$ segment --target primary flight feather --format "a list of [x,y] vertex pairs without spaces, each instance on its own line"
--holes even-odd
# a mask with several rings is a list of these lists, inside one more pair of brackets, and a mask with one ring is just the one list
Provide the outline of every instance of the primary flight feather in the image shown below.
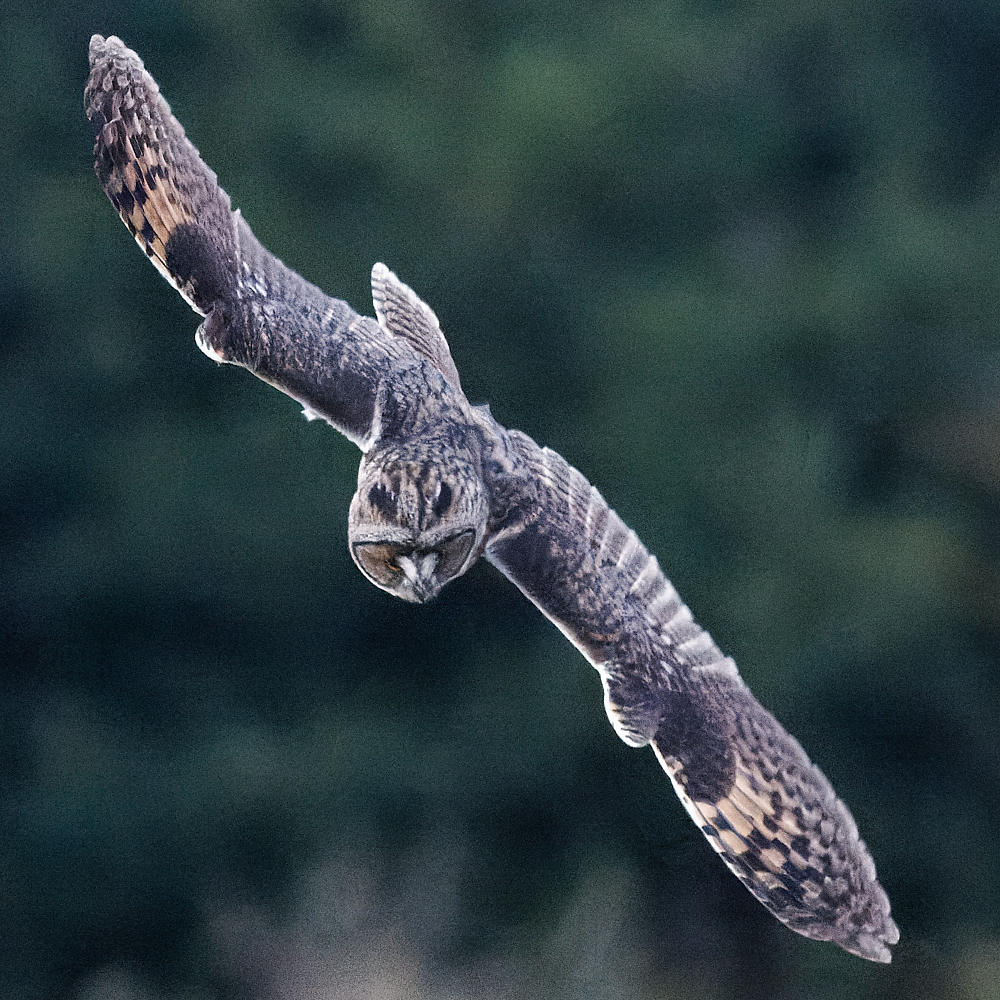
[[83,101],[96,135],[95,168],[102,187],[136,240],[158,269],[204,319],[196,334],[197,345],[214,360],[241,366],[300,402],[309,416],[324,418],[364,452],[348,522],[350,552],[361,571],[375,585],[408,601],[426,601],[483,555],[517,586],[600,671],[608,717],[621,738],[631,746],[651,745],[688,812],[716,852],[756,898],[781,921],[806,937],[833,942],[864,958],[886,963],[899,934],[867,850],[849,812],[794,738],[753,698],[733,663],[696,622],[654,558],[585,477],[559,455],[493,420],[488,408],[469,404],[436,315],[382,263],[371,270],[376,319],[362,316],[303,279],[261,246],[175,119],[141,60],[116,37],[93,36],[90,43],[90,72]]

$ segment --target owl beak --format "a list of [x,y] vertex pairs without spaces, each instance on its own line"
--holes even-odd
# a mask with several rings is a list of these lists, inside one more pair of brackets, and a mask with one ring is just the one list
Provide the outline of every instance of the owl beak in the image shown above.
[[399,557],[398,563],[410,584],[413,593],[416,600],[422,603],[427,601],[435,596],[440,588],[435,573],[439,557],[437,552],[428,552]]

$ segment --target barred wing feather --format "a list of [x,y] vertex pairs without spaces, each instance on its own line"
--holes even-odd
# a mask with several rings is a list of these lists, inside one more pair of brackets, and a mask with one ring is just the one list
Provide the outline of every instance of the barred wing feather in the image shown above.
[[517,529],[507,529],[487,550],[487,555],[564,633],[601,673],[608,716],[621,738],[635,747],[650,743],[690,816],[731,871],[780,921],[807,937],[831,941],[864,958],[887,963],[899,935],[873,864],[849,812],[794,738],[754,699],[734,666],[696,621],[647,549],[581,474],[555,453],[517,434],[519,454],[538,486]]

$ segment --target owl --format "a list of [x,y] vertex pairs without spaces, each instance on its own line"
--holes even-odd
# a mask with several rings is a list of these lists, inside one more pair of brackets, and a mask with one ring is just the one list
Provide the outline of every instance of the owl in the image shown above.
[[850,813],[795,739],[755,700],[731,660],[696,621],[652,555],[583,475],[558,454],[496,421],[487,407],[470,405],[435,313],[385,266],[377,263],[371,273],[375,318],[362,316],[289,269],[259,243],[173,115],[138,56],[115,37],[93,36],[84,104],[95,134],[95,169],[102,188],[149,259],[201,317],[196,344],[216,362],[241,366],[302,404],[307,417],[325,420],[359,447],[363,455],[348,520],[349,553],[372,584],[406,601],[425,603],[484,556],[554,623],[600,674],[607,716],[618,735],[631,747],[651,746],[685,808],[713,849],[750,892],[781,922],[806,937],[830,941],[863,958],[886,963],[899,934],[874,866]]

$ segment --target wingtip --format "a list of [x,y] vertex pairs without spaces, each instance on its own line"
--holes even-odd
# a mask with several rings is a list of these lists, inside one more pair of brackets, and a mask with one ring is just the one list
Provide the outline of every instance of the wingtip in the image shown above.
[[116,35],[104,36],[96,32],[91,37],[89,43],[89,62],[91,67],[116,56],[120,58],[124,56],[133,59],[141,65],[141,61],[136,53],[132,50]]
[[114,35],[107,38],[100,34],[96,33],[91,36],[89,43],[89,53],[91,66],[103,57],[107,50],[109,41],[116,40]]
[[892,954],[887,942],[883,939],[867,935],[860,935],[849,943],[842,943],[841,946],[850,953],[867,960],[882,964],[889,964],[892,960]]
[[900,935],[898,927],[892,918],[887,915],[883,926],[878,932],[860,931],[849,939],[837,941],[839,945],[852,954],[873,962],[884,964],[889,964],[892,960],[892,954],[890,948],[899,941]]
[[374,292],[378,286],[395,277],[392,271],[382,262],[376,262],[372,267],[370,275],[370,282]]

